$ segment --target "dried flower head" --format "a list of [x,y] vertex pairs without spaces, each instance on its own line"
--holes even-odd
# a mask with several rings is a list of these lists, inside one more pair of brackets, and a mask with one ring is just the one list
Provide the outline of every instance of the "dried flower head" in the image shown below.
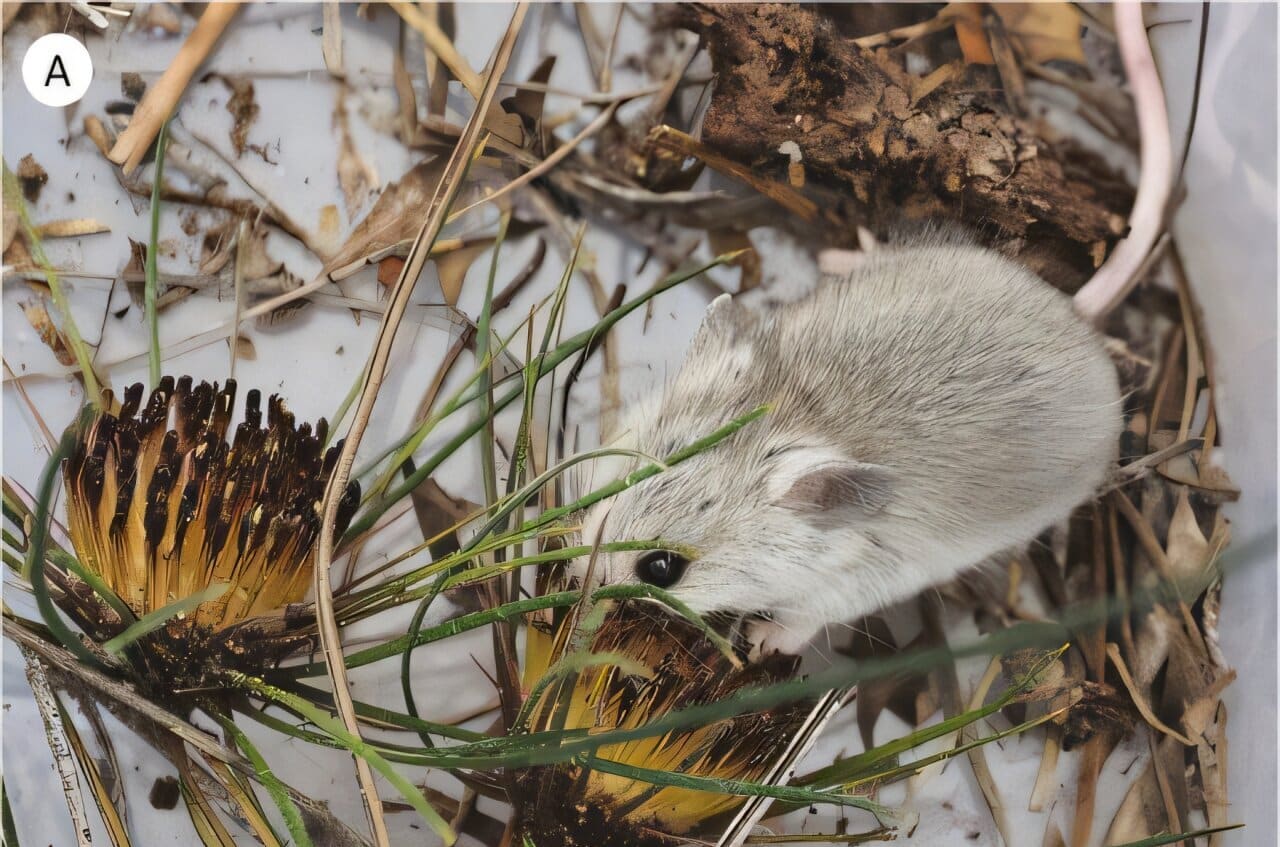
[[[607,614],[591,642],[590,652],[624,657],[631,673],[615,665],[589,667],[557,685],[547,686],[529,708],[531,730],[622,729],[640,727],[674,710],[721,700],[745,689],[780,681],[794,675],[799,659],[777,655],[761,663],[738,669],[696,626],[650,601],[625,601]],[[670,835],[690,833],[739,806],[743,797],[655,784],[586,768],[574,764],[532,769],[523,776],[521,820],[533,842],[591,846],[671,844]],[[766,776],[802,723],[812,704],[802,703],[733,716],[706,725],[600,747],[597,757],[641,768],[722,779],[757,781]],[[526,683],[535,680],[572,648],[570,615],[550,634],[530,628]]]
[[[250,661],[267,658],[249,647],[243,625],[302,599],[311,580],[314,547],[321,525],[319,508],[338,448],[323,449],[328,425],[296,424],[279,396],[269,398],[264,428],[258,390],[248,392],[244,417],[227,444],[237,386],[230,379],[225,386],[165,377],[142,406],[143,386],[128,388],[117,412],[110,392],[105,393],[102,412],[80,419],[70,457],[63,463],[70,539],[82,566],[96,574],[139,617],[222,583],[229,586],[220,597],[200,604],[192,613],[176,617],[140,642],[151,679],[192,680],[214,660],[234,665],[236,656]],[[342,532],[359,502],[359,487],[353,484],[344,494],[337,531]],[[108,614],[97,614],[86,630],[109,635],[116,628]],[[247,628],[258,635],[283,632],[259,620]]]

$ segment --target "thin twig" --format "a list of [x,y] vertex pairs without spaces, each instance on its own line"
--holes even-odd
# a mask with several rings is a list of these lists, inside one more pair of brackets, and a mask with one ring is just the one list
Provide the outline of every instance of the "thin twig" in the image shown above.
[[108,155],[109,160],[121,165],[125,175],[130,174],[142,160],[161,127],[173,113],[193,75],[210,53],[219,38],[238,10],[239,2],[210,3],[175,58],[158,81],[148,89],[125,130],[120,135]]
[[[437,186],[428,215],[414,243],[389,298],[389,307],[378,334],[374,350],[366,366],[364,384],[352,423],[325,492],[322,521],[314,570],[314,589],[317,621],[325,660],[333,686],[335,702],[346,730],[359,740],[360,730],[349,689],[329,578],[335,546],[335,528],[340,500],[345,492],[357,450],[366,429],[385,374],[395,336],[417,280],[428,257],[430,247],[445,223],[450,207],[460,191],[465,171],[481,142],[485,118],[511,54],[528,6],[522,2],[516,9],[491,62],[490,71],[473,112]],[[384,847],[389,844],[383,812],[369,763],[362,757],[356,759],[362,794],[376,842]]]

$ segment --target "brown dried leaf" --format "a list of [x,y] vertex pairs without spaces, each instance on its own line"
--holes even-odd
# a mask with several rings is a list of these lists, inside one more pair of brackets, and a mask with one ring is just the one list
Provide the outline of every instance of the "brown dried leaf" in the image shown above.
[[243,335],[237,335],[235,347],[235,358],[243,360],[252,361],[257,360],[256,349],[251,339]]
[[999,18],[1023,58],[1041,64],[1056,60],[1063,60],[1082,65],[1086,63],[1081,41],[1082,14],[1073,2],[1041,2],[1037,3],[995,3],[990,7]]
[[1208,539],[1202,533],[1194,511],[1191,507],[1187,488],[1179,487],[1176,504],[1169,526],[1166,542],[1166,551],[1171,575],[1178,583],[1196,584],[1208,566],[1213,555],[1213,550]]
[[340,133],[340,146],[336,172],[343,195],[348,220],[354,220],[357,214],[365,205],[371,192],[378,182],[376,173],[355,148],[344,103],[340,99],[334,111],[334,122]]
[[60,364],[67,366],[75,364],[75,358],[61,333],[51,318],[43,299],[20,303],[25,315],[32,328],[36,330],[41,339],[52,351]]
[[55,238],[83,236],[110,232],[110,227],[92,218],[79,218],[77,219],[64,219],[41,224],[37,229],[41,238]]
[[451,306],[456,306],[460,295],[467,271],[475,261],[489,249],[494,242],[494,238],[482,238],[468,243],[458,249],[433,256],[436,266],[445,302]]
[[751,290],[760,285],[762,274],[761,258],[755,249],[749,233],[729,228],[708,230],[708,239],[711,249],[717,256],[737,251],[744,251],[727,264],[740,268],[739,293]]
[[355,228],[336,256],[327,263],[325,270],[332,279],[339,280],[352,274],[367,262],[376,260],[402,242],[409,241],[415,236],[441,177],[445,164],[444,158],[434,157],[421,162],[409,171],[398,181],[387,186],[369,212]]
[[[1229,805],[1227,781],[1228,769],[1227,744],[1228,740],[1226,731],[1227,715],[1225,704],[1218,702],[1212,722],[1207,724],[1197,749],[1206,816],[1210,828],[1227,825]],[[1221,840],[1219,834],[1210,837],[1210,847],[1218,847]]]
[[1130,786],[1108,829],[1104,843],[1110,845],[1134,842],[1168,830],[1167,818],[1153,763],[1149,761],[1141,775]]
[[219,79],[231,90],[232,94],[226,105],[226,109],[233,117],[233,125],[230,136],[237,157],[242,156],[247,147],[247,135],[251,126],[258,116],[260,109],[255,99],[253,82],[248,78],[219,75]]
[[97,116],[89,115],[84,118],[83,125],[84,131],[103,156],[107,156],[114,142],[102,121]]
[[995,63],[982,22],[982,5],[974,3],[949,3],[939,14],[939,18],[945,18],[953,23],[964,60],[967,64],[977,64],[990,65]]

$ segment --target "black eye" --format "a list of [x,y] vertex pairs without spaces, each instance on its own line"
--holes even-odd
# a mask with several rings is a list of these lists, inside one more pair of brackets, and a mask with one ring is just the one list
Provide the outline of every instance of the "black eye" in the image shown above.
[[636,573],[640,580],[660,588],[667,588],[678,582],[682,577],[689,560],[680,554],[671,551],[655,550],[643,554],[639,559],[636,566]]

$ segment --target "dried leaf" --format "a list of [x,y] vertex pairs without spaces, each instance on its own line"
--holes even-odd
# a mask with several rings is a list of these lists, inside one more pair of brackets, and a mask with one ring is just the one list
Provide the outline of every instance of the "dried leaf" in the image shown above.
[[256,349],[251,339],[243,335],[237,335],[235,347],[235,358],[254,362],[257,358]]
[[85,133],[104,156],[108,154],[113,144],[110,134],[105,126],[97,116],[89,115],[84,118],[83,125]]
[[1063,60],[1082,65],[1086,62],[1081,42],[1082,16],[1076,4],[1067,2],[1042,2],[1038,3],[995,3],[990,6],[998,17],[1023,58],[1040,64],[1056,60]]
[[[1226,731],[1227,715],[1225,704],[1218,702],[1213,721],[1207,725],[1197,749],[1203,792],[1206,817],[1210,827],[1225,826],[1228,822],[1229,803],[1228,798],[1227,735]],[[1218,847],[1221,840],[1219,835],[1210,838],[1210,847]]]
[[217,76],[233,92],[226,105],[226,109],[233,117],[233,126],[230,133],[232,144],[237,156],[240,157],[248,147],[247,140],[248,131],[258,115],[260,110],[255,98],[253,82],[249,78],[221,75]]
[[338,78],[343,78],[345,74],[343,63],[341,9],[339,4],[333,0],[329,0],[323,4],[322,54],[326,67],[331,75]]
[[433,256],[436,266],[445,302],[451,306],[456,306],[460,295],[467,271],[480,256],[487,252],[494,242],[494,238],[481,238],[467,243],[458,249]]
[[110,232],[110,227],[92,218],[79,218],[77,219],[64,219],[42,224],[37,228],[41,238],[55,238],[83,236]]
[[708,242],[714,254],[721,255],[737,251],[743,251],[734,259],[728,263],[741,269],[738,293],[752,290],[760,285],[762,274],[761,259],[752,242],[749,233],[734,229],[725,228],[708,230]]
[[358,212],[364,207],[371,192],[378,182],[376,173],[355,148],[350,131],[348,117],[341,97],[334,111],[334,122],[339,131],[340,143],[337,171],[338,180],[343,194],[348,220],[354,220]]
[[1148,762],[1141,775],[1130,786],[1109,827],[1103,843],[1109,845],[1125,844],[1143,839],[1167,830],[1169,826],[1153,762]]
[[1200,529],[1195,513],[1190,504],[1188,490],[1184,487],[1179,489],[1176,505],[1169,526],[1166,542],[1166,551],[1171,575],[1177,583],[1194,584],[1203,576],[1213,554],[1212,546]]
[[25,315],[32,328],[36,330],[42,341],[52,350],[60,364],[68,366],[73,365],[76,360],[61,333],[53,321],[43,299],[20,303]]
[[405,174],[400,180],[387,186],[364,219],[357,225],[337,255],[326,264],[326,271],[332,279],[339,280],[352,274],[368,261],[373,261],[403,242],[411,240],[415,236],[440,179],[445,163],[443,158],[435,157],[421,162]]

